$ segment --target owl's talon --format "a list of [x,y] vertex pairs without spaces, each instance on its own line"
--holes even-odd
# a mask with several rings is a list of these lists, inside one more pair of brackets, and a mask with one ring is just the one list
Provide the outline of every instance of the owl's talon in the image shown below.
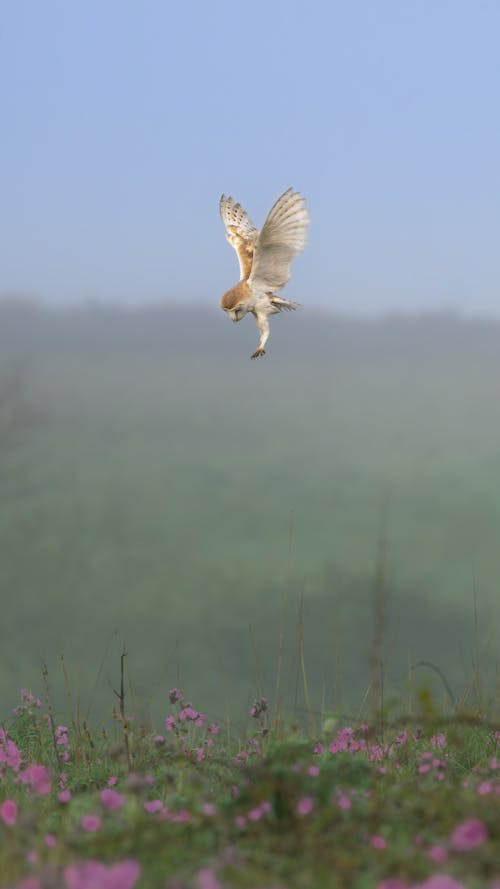
[[264,356],[266,354],[264,349],[263,348],[259,348],[251,355],[251,359],[256,359],[256,358]]

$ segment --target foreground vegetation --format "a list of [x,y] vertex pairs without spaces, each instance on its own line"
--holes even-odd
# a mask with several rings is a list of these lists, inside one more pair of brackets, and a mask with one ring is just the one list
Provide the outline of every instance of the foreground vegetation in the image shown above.
[[230,740],[230,727],[212,723],[174,688],[165,694],[166,711],[161,733],[148,732],[126,713],[124,686],[118,689],[114,731],[92,731],[86,724],[58,725],[51,707],[25,690],[11,718],[0,728],[0,886],[19,889],[188,889],[324,887],[328,889],[403,889],[416,886],[428,889],[497,889],[500,885],[500,729],[478,717],[437,717],[428,694],[420,694],[418,718],[385,725],[344,724],[331,714],[323,718],[320,738],[305,737],[271,711],[266,698],[257,698],[248,716],[249,728],[245,741]]

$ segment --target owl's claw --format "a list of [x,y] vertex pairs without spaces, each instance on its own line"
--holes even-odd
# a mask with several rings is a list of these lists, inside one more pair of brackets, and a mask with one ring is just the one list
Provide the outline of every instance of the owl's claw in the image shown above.
[[251,359],[255,359],[259,357],[261,357],[265,355],[265,349],[261,348],[259,348],[251,355]]

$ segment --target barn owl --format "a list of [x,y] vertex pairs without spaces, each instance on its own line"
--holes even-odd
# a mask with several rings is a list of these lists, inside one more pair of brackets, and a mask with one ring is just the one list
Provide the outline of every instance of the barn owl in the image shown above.
[[240,268],[240,281],[223,295],[220,304],[222,309],[235,322],[240,321],[249,311],[254,315],[260,334],[260,340],[257,350],[252,354],[251,359],[263,356],[269,335],[269,316],[284,310],[293,310],[299,307],[298,303],[289,301],[277,295],[276,291],[281,290],[290,278],[291,259],[305,247],[309,218],[304,198],[290,187],[274,204],[260,232],[253,225],[244,209],[230,197],[223,195],[220,200],[220,214],[226,229],[226,238],[237,252]]

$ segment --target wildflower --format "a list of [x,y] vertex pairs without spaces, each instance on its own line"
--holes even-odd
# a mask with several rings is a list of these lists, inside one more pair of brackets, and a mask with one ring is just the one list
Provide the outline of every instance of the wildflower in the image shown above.
[[469,851],[478,847],[484,843],[488,837],[488,832],[484,823],[478,819],[473,818],[467,820],[458,826],[453,832],[451,838],[451,846],[456,851]]
[[430,860],[438,864],[442,863],[447,860],[448,856],[448,852],[447,848],[443,845],[436,844],[431,847],[428,851],[427,855]]
[[174,704],[183,701],[184,696],[180,689],[176,688],[169,689],[168,695],[170,703]]
[[107,784],[109,787],[113,787],[117,783],[118,779],[116,776],[110,776],[107,782]]
[[246,818],[242,815],[237,815],[234,820],[235,820],[235,825],[241,829],[243,829],[246,825]]
[[6,799],[0,806],[0,819],[6,826],[10,827],[16,824],[18,813],[18,808],[17,804],[14,800]]
[[216,807],[211,803],[206,802],[202,804],[202,810],[203,814],[210,817],[216,814]]
[[65,868],[64,873],[65,882],[67,889],[117,889],[133,889],[139,877],[140,871],[140,864],[136,861],[129,858],[108,867],[100,862],[94,860],[90,860]]
[[266,697],[262,696],[261,695],[261,699],[256,700],[250,711],[250,715],[257,720],[263,713],[267,711],[268,707],[268,701]]
[[207,731],[211,734],[219,734],[220,732],[220,727],[215,724],[211,724],[210,726],[209,724]]
[[45,766],[33,764],[27,767],[24,771],[19,774],[20,781],[29,786],[32,791],[39,796],[46,796],[50,794],[51,788],[51,781],[49,771]]
[[104,808],[110,810],[115,810],[119,809],[124,805],[125,797],[120,793],[110,788],[101,790],[100,796],[101,802]]
[[171,819],[174,822],[181,823],[185,823],[191,821],[191,816],[189,812],[185,809],[180,809],[180,810],[172,814]]
[[57,843],[56,836],[53,834],[49,833],[45,835],[44,840],[45,844],[47,848],[54,848],[56,845],[56,841]]
[[161,800],[157,799],[157,800],[146,801],[144,804],[145,811],[151,814],[161,811],[163,808],[163,804]]
[[350,798],[341,792],[339,792],[337,802],[338,807],[342,810],[349,810],[352,806],[352,802]]
[[175,728],[176,719],[174,716],[170,716],[166,718],[165,722],[165,726],[167,731],[171,731]]
[[71,790],[65,789],[59,793],[58,798],[59,802],[64,803],[62,804],[67,803],[71,800],[72,796]]
[[153,737],[153,742],[157,747],[162,746],[166,743],[166,740],[164,736],[160,734],[158,734]]
[[370,844],[374,849],[381,850],[385,849],[387,846],[387,842],[382,836],[378,835],[374,835],[369,840]]
[[100,817],[95,815],[88,815],[82,817],[81,822],[81,826],[84,831],[92,833],[98,832],[101,828],[102,822]]
[[259,821],[263,816],[271,811],[271,806],[269,802],[265,801],[258,806],[253,809],[249,811],[247,816],[250,821],[255,822]]
[[320,773],[320,769],[318,765],[312,765],[308,767],[308,774],[312,777],[318,777]]
[[485,795],[492,792],[493,784],[489,781],[483,781],[478,785],[477,790],[478,795]]
[[313,811],[314,807],[314,803],[313,799],[309,796],[305,796],[298,801],[297,807],[297,811],[299,815],[305,816],[309,815]]
[[436,746],[442,749],[446,744],[446,737],[444,733],[440,732],[430,738],[430,742],[432,746]]
[[21,754],[15,743],[9,739],[4,729],[0,727],[0,762],[13,769],[13,771],[18,772],[21,765]]
[[435,874],[425,881],[425,882],[417,884],[413,889],[465,889],[464,884],[458,882],[448,875],[446,874]]
[[221,885],[211,868],[203,868],[196,874],[196,889],[222,889]]

